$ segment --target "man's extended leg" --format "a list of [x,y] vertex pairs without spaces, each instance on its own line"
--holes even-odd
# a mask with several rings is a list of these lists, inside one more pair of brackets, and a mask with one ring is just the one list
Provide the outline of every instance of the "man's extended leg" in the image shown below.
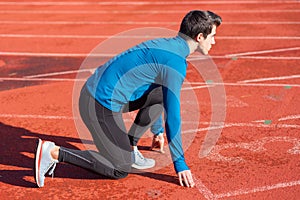
[[122,117],[122,113],[115,113],[107,109],[95,101],[89,94],[85,87],[84,87],[81,94],[79,104],[81,116],[93,137],[95,144],[99,151],[100,152],[92,151],[84,151],[65,148],[56,146],[53,142],[39,140],[36,153],[35,166],[35,176],[37,184],[40,188],[44,186],[45,175],[49,169],[53,169],[49,173],[53,173],[57,162],[65,162],[87,169],[108,177],[116,179],[126,177],[131,170],[132,160],[132,152],[129,140]]

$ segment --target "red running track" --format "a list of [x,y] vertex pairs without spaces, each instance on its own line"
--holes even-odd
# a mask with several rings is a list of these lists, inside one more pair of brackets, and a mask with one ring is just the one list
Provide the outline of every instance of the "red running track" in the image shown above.
[[[188,1],[133,1],[127,3],[116,1],[103,2],[102,1],[53,1],[49,2],[27,1],[15,3],[0,2],[0,43],[1,47],[0,60],[0,99],[1,103],[0,120],[1,144],[0,177],[1,196],[5,199],[159,199],[296,199],[300,196],[300,107],[299,103],[300,69],[299,1]],[[94,148],[88,134],[78,135],[73,114],[74,83],[82,83],[77,78],[89,76],[89,72],[79,72],[81,64],[89,52],[111,36],[136,28],[159,27],[176,31],[184,14],[193,9],[209,9],[221,15],[224,21],[217,33],[217,43],[212,50],[211,55],[223,82],[205,79],[190,65],[182,98],[183,137],[186,148],[186,159],[197,181],[197,188],[184,188],[179,186],[168,153],[164,155],[147,150],[151,143],[151,134],[147,133],[139,144],[144,154],[157,160],[158,165],[154,170],[133,174],[122,180],[110,180],[76,167],[65,164],[58,164],[54,179],[47,177],[44,188],[36,189],[33,175],[35,137],[54,141],[60,145],[77,149]],[[215,102],[209,92],[211,88],[216,88],[219,83],[226,90],[226,115],[224,127],[219,121],[209,128]],[[209,155],[205,157],[199,157],[200,148],[209,130],[222,130],[220,137]],[[134,112],[125,116],[129,127]],[[116,38],[128,42],[136,41],[131,38]]]

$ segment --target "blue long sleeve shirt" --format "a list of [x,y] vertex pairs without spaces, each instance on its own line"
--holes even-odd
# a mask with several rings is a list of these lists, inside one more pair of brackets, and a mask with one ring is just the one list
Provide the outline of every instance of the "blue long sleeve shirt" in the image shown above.
[[135,100],[142,96],[158,85],[161,85],[163,89],[163,103],[165,111],[165,128],[171,154],[176,173],[189,169],[185,162],[182,144],[181,133],[180,98],[180,92],[182,84],[186,75],[187,64],[186,59],[190,52],[187,42],[179,36],[169,38],[162,38],[146,41],[129,49],[113,58],[98,68],[95,72],[87,81],[87,87],[92,96],[103,106],[115,112],[120,112],[123,105]]

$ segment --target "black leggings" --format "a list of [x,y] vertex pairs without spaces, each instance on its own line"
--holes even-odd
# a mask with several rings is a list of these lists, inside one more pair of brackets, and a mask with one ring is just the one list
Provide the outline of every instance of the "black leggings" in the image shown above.
[[[153,90],[139,99],[131,102],[124,106],[121,112],[113,112],[100,104],[93,98],[84,86],[82,89],[79,101],[79,108],[81,117],[91,134],[98,151],[86,150],[88,151],[75,150],[61,147],[59,153],[59,161],[68,163],[90,170],[107,177],[117,179],[126,177],[131,170],[132,159],[131,150],[132,152],[131,145],[136,146],[139,139],[161,114],[163,110],[162,103],[162,88],[158,87]],[[134,110],[139,110],[133,124],[127,133],[121,113],[133,111]]]

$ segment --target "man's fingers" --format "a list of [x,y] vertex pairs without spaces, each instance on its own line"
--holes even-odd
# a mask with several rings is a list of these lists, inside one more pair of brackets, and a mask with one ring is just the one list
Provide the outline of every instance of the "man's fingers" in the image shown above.
[[184,180],[185,183],[188,188],[189,186],[189,182],[185,174],[183,174]]
[[184,186],[182,180],[182,176],[183,175],[179,174],[179,181],[181,186]]
[[188,177],[189,182],[191,187],[194,187],[195,185],[193,178],[191,174],[189,174]]

